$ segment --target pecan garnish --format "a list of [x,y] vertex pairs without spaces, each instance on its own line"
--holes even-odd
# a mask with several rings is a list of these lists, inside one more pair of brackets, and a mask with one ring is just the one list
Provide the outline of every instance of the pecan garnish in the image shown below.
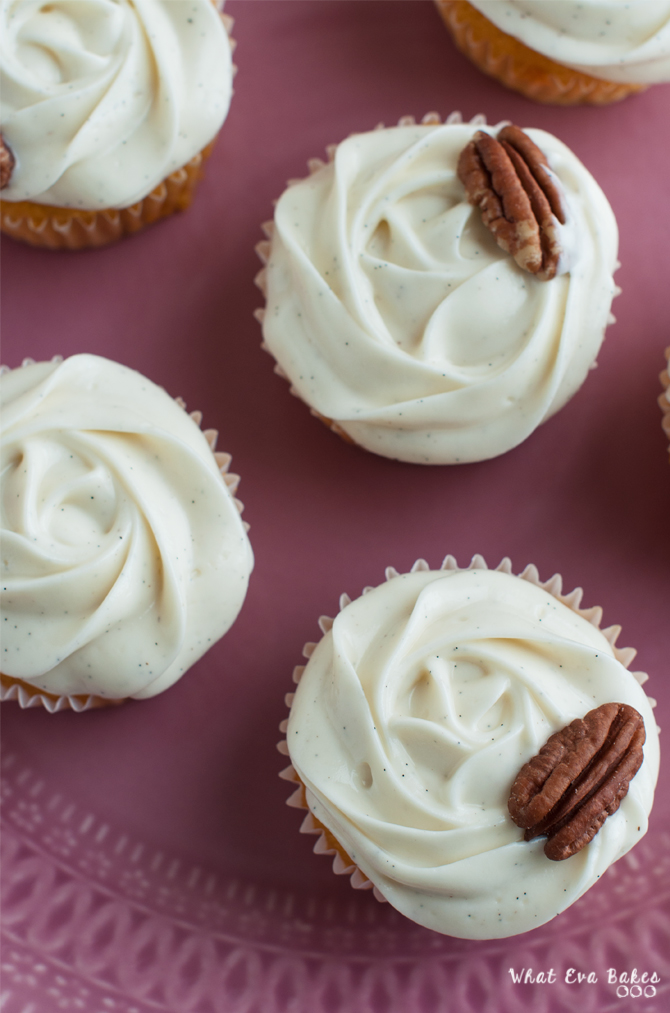
[[0,135],[0,189],[4,189],[9,183],[15,163],[14,155],[1,134]]
[[538,754],[522,767],[513,785],[508,803],[510,815],[516,824],[525,829],[525,841],[545,834],[548,838],[544,850],[548,858],[557,861],[570,857],[591,841],[608,817],[616,811],[628,791],[629,783],[643,762],[644,723],[640,714],[631,706],[615,703],[605,703],[550,737]]
[[566,224],[560,189],[542,151],[519,127],[509,124],[500,130],[497,139],[483,131],[478,131],[459,157],[458,176],[466,189],[469,202],[480,209],[483,221],[502,249],[511,254],[518,265],[544,281],[555,277],[561,250],[556,223]]

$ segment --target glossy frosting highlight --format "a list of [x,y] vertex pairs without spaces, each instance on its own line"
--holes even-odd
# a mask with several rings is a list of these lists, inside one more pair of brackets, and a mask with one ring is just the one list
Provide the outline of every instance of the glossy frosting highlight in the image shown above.
[[[398,576],[344,607],[315,649],[300,680],[288,721],[287,742],[293,767],[304,784],[309,808],[389,902],[414,921],[440,932],[463,938],[501,938],[537,927],[570,905],[645,834],[658,770],[658,738],[650,703],[637,680],[616,658],[612,646],[600,630],[541,587],[507,573],[474,568],[462,571],[425,571]],[[608,700],[632,704],[643,716],[647,733],[645,760],[620,808],[585,849],[564,862],[551,862],[543,853],[544,838],[527,843],[509,815],[506,801],[517,773],[554,732]]]
[[458,156],[480,127],[472,124],[407,125],[352,136],[338,146],[333,162],[286,190],[277,205],[266,277],[265,342],[300,397],[323,416],[336,422],[356,443],[383,456],[419,463],[456,463],[491,458],[519,444],[570,398],[582,383],[602,341],[613,297],[618,235],[610,205],[589,173],[564,144],[546,132],[529,128],[528,135],[541,148],[564,189],[567,221],[561,231],[565,252],[561,275],[546,283],[524,272],[499,247],[468,200],[456,173]]
[[236,504],[223,479],[207,440],[195,422],[165,391],[131,369],[94,355],[76,355],[63,362],[36,363],[4,374],[0,379],[2,398],[2,500],[2,672],[55,695],[90,694],[108,698],[151,697],[170,686],[231,627],[244,599],[254,558]]
[[670,2],[666,0],[534,0],[471,0],[473,6],[500,29],[536,51],[558,62],[595,77],[618,83],[651,84],[670,80]]
[[83,3],[60,0],[2,0],[0,11],[1,130],[17,161],[3,199],[91,210],[129,207],[144,197],[172,172],[182,167],[212,140],[226,117],[232,93],[232,64],[230,43],[217,8],[210,0],[89,0]]

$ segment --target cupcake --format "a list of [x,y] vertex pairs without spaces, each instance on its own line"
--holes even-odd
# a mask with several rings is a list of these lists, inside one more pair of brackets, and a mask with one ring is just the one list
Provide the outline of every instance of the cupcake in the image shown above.
[[6,234],[39,247],[77,249],[104,245],[188,206],[201,173],[201,167],[227,114],[232,92],[231,45],[223,18],[213,0],[93,0],[84,4],[61,0],[9,0],[1,6],[3,44],[0,66],[2,93],[2,142],[0,147],[1,227]]
[[669,396],[670,390],[670,347],[668,347],[665,352],[666,359],[668,364],[660,375],[660,379],[664,389],[664,393],[659,398],[659,404],[663,413],[663,419],[662,423],[665,434],[670,440],[670,400]]
[[17,699],[22,706],[44,705],[50,710],[85,709],[129,698],[147,699],[169,688],[230,628],[242,605],[254,559],[240,514],[241,504],[232,497],[238,477],[226,474],[231,457],[214,453],[217,432],[199,430],[200,413],[187,414],[183,406],[155,384],[129,368],[95,355],[76,355],[66,360],[25,364],[0,376],[2,403],[2,657],[0,681],[3,699]]
[[256,248],[267,264],[256,280],[266,295],[266,307],[256,314],[262,322],[264,343],[297,395],[334,430],[360,446],[385,457],[422,464],[450,464],[491,458],[514,448],[567,402],[581,385],[598,352],[610,314],[618,241],[616,222],[606,198],[588,171],[568,148],[549,133],[502,124],[487,127],[482,116],[465,125],[455,113],[444,123],[431,113],[419,124],[405,117],[397,127],[356,134],[329,151],[331,162],[311,161],[309,178],[289,184],[265,229],[268,239]]
[[581,589],[563,596],[559,575],[542,584],[533,565],[515,577],[508,559],[491,571],[479,555],[462,571],[450,555],[436,572],[420,559],[406,575],[387,569],[387,583],[366,590],[354,601],[343,595],[336,620],[321,619],[322,640],[305,648],[308,665],[295,669],[296,692],[287,698],[290,714],[280,748],[292,762],[281,776],[297,785],[288,804],[309,809],[302,830],[320,835],[314,851],[335,855],[334,871],[351,875],[353,887],[370,888],[417,924],[460,938],[502,938],[536,928],[567,908],[645,834],[659,765],[658,735],[650,701],[641,686],[647,676],[626,670],[636,652],[614,646],[620,627],[598,628],[602,609],[580,610]]
[[670,4],[666,1],[641,3],[624,0],[504,0],[435,0],[458,48],[482,70],[508,87],[538,102],[567,105],[612,103],[642,90],[651,84],[670,80]]

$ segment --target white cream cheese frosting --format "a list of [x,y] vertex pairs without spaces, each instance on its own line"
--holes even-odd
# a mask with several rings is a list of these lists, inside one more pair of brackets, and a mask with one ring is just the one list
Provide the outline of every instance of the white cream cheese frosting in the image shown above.
[[151,697],[169,687],[229,629],[242,605],[254,559],[236,504],[203,433],[189,415],[161,388],[129,368],[95,355],[76,355],[64,361],[28,365],[2,374],[2,495],[0,503],[2,530],[1,672],[56,695],[90,694],[104,698]]
[[532,49],[558,62],[595,77],[614,82],[646,85],[670,80],[670,2],[665,0],[547,0],[471,0],[473,6],[501,30],[514,37]]
[[[540,926],[570,905],[645,834],[659,765],[658,736],[650,702],[634,675],[626,670],[603,632],[537,584],[507,573],[477,568],[418,572],[397,576],[346,606],[316,647],[300,679],[291,708],[286,737],[292,765],[305,786],[308,806],[385,898],[408,918],[436,931],[462,938],[502,938]],[[647,730],[643,763],[618,810],[584,849],[565,861],[550,861],[543,853],[544,837],[526,843],[506,808],[510,790],[522,765],[538,752],[550,735],[604,702],[628,703],[641,713]]]
[[525,131],[544,153],[564,189],[567,224],[561,229],[565,255],[559,276],[544,282],[522,270],[500,249],[467,199],[457,175],[458,156],[479,128],[496,134],[498,127],[451,123],[401,126],[352,136],[338,146],[333,161],[286,190],[276,209],[265,279],[266,299],[263,326],[264,341],[299,396],[323,416],[336,422],[357,444],[384,456],[417,463],[443,464],[482,460],[501,454],[522,442],[537,426],[564,405],[581,385],[602,341],[613,298],[618,238],[615,219],[603,192],[573,153],[553,136],[536,128]]
[[0,11],[0,123],[4,137],[16,160],[9,184],[2,192],[3,199],[91,210],[128,207],[143,198],[171,173],[183,166],[212,140],[226,117],[232,93],[232,64],[230,43],[217,7],[209,0],[2,0]]

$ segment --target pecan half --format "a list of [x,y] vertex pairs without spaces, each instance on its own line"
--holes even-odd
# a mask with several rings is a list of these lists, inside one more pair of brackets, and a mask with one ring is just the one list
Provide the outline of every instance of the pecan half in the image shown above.
[[519,266],[542,280],[549,280],[555,276],[561,251],[557,223],[565,224],[562,195],[542,151],[518,126],[508,125],[500,130],[497,139],[479,130],[460,155],[457,170],[459,178],[465,187],[470,203],[479,207],[483,221],[502,249],[511,254]]
[[5,141],[1,133],[0,136],[0,189],[4,189],[9,183],[15,163],[15,159],[13,154]]
[[522,767],[513,785],[508,803],[510,815],[516,824],[525,829],[525,841],[545,834],[548,838],[544,851],[548,858],[557,861],[570,857],[591,841],[607,818],[617,810],[642,762],[645,731],[642,716],[633,708],[625,704],[607,703],[589,712],[550,737],[538,754]]

